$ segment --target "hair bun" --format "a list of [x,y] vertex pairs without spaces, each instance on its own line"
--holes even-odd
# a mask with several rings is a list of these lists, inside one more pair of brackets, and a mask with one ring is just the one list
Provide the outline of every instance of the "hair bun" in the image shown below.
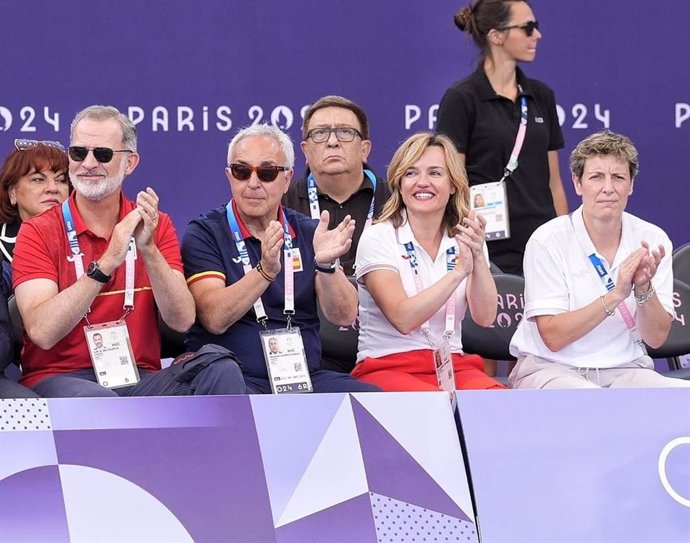
[[454,19],[455,25],[462,31],[469,31],[469,29],[473,15],[471,7],[465,7],[455,14]]

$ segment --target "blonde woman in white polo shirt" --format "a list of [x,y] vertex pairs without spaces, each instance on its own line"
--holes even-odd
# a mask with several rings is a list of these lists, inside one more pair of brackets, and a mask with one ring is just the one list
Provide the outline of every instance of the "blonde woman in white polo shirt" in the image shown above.
[[475,355],[463,355],[461,339],[461,323],[467,307],[476,323],[489,326],[496,316],[497,292],[490,270],[484,239],[485,220],[469,212],[467,176],[454,146],[447,136],[421,133],[410,137],[398,148],[388,169],[388,180],[392,194],[385,206],[377,223],[364,231],[357,250],[356,269],[360,300],[360,327],[358,362],[351,375],[389,391],[440,390],[437,373],[448,376],[444,388],[505,388],[483,372],[483,360]]
[[690,386],[690,382],[664,377],[657,373],[643,343],[655,348],[663,344],[670,330],[673,316],[671,259],[672,245],[667,235],[656,226],[625,212],[629,196],[633,194],[634,180],[639,168],[637,150],[627,137],[606,131],[593,134],[578,144],[570,156],[570,167],[576,192],[582,199],[582,205],[570,215],[556,218],[536,230],[527,244],[524,263],[526,287],[524,317],[511,342],[511,351],[519,360],[508,380],[512,388],[591,388],[628,386],[651,387]]

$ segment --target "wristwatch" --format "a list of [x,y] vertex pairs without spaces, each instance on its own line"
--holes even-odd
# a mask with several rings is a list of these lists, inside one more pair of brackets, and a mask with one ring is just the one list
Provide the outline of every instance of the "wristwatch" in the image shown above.
[[336,272],[339,267],[340,263],[339,258],[325,266],[321,265],[315,260],[314,261],[316,271],[323,273],[329,273],[331,274]]
[[101,271],[99,267],[98,262],[94,260],[89,265],[87,269],[86,275],[91,278],[99,282],[104,284],[108,282],[111,278],[111,276],[106,274]]

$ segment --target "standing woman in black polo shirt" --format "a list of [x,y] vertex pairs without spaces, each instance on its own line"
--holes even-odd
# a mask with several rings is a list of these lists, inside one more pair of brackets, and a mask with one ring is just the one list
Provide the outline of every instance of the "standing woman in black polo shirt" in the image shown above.
[[[527,241],[537,227],[558,215],[567,213],[567,203],[559,171],[557,150],[563,148],[564,142],[557,116],[555,98],[551,89],[540,81],[527,78],[518,66],[518,62],[531,62],[535,59],[537,45],[541,37],[537,22],[528,2],[521,0],[479,0],[455,14],[455,23],[461,30],[470,34],[481,53],[477,70],[467,78],[452,85],[444,94],[439,108],[437,130],[449,136],[461,153],[471,186],[504,180],[509,220],[509,237],[499,234],[488,242],[490,259],[504,272],[522,275],[524,250]],[[524,141],[520,147],[517,142],[521,121],[524,126]],[[511,162],[511,155],[517,158],[517,166]]]

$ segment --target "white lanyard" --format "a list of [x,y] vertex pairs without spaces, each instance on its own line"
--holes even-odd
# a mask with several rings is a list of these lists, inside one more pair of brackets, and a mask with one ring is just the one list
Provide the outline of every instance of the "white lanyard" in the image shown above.
[[[455,328],[455,313],[456,297],[454,291],[448,299],[445,305],[445,325],[444,338],[449,339],[453,335]],[[413,243],[408,241],[404,246],[406,250],[410,266],[413,272],[417,293],[421,292],[423,287],[419,273],[419,268]],[[446,252],[446,262],[447,272],[450,272],[455,267],[455,247],[451,247]],[[433,348],[429,335],[430,329],[430,323],[428,319],[420,328],[422,333]]]
[[[62,204],[62,210],[63,218],[67,233],[67,239],[72,255],[67,258],[74,263],[77,281],[84,275],[83,253],[81,252],[68,200],[65,200]],[[125,281],[124,302],[123,307],[126,312],[122,318],[124,319],[128,313],[132,311],[134,307],[134,290],[135,274],[136,244],[134,238],[131,236],[125,260]]]
[[[311,219],[319,220],[321,212],[318,200],[317,188],[313,174],[314,173],[310,173],[307,178],[307,193],[309,201]],[[364,228],[366,228],[372,224],[375,204],[375,193],[377,186],[377,180],[375,175],[369,169],[364,169],[364,172],[369,179],[373,187],[373,195],[370,203]]]
[[[288,321],[288,329],[290,326],[291,316],[295,314],[294,305],[294,268],[292,240],[289,230],[287,219],[283,211],[284,243],[285,248],[284,253],[284,309],[283,313],[287,315]],[[226,206],[226,213],[233,240],[243,264],[243,270],[245,275],[253,269],[251,263],[239,226],[233,207],[233,200],[231,199]],[[267,316],[260,296],[253,305],[254,310],[256,314],[257,321],[266,327]]]

